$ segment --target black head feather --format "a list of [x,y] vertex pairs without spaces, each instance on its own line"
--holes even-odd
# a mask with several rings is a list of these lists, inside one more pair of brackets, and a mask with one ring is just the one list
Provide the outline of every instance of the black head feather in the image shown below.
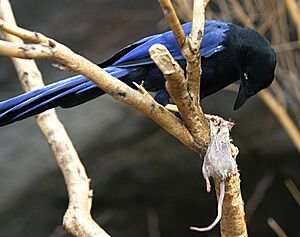
[[240,77],[241,81],[239,90],[238,95],[234,107],[235,110],[241,107],[245,103],[247,99],[256,94],[261,90],[267,87],[271,84],[274,79],[274,72],[276,64],[276,55],[271,45],[262,35],[255,31],[250,29],[244,28],[246,29],[242,29],[242,33],[238,39],[237,47],[238,47],[239,56],[241,71]]

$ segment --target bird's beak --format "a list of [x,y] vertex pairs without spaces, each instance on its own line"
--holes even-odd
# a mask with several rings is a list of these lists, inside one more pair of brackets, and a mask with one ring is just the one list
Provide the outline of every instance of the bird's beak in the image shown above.
[[248,95],[247,97],[247,94],[243,86],[241,85],[240,84],[239,90],[234,106],[234,110],[236,110],[240,108],[246,101],[249,97]]

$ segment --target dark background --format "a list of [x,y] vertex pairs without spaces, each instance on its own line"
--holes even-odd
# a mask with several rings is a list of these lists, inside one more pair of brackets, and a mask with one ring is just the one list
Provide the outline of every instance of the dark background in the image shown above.
[[[188,227],[192,225],[203,226],[210,223],[216,215],[216,198],[214,194],[207,194],[201,172],[202,161],[193,153],[151,121],[126,106],[116,102],[108,96],[104,96],[75,108],[65,110],[57,109],[58,114],[70,135],[91,179],[94,191],[93,216],[102,227],[114,237],[123,236],[136,237],[217,236],[219,229],[207,233],[198,233],[190,231]],[[290,236],[300,236],[299,207],[284,184],[286,179],[290,178],[299,186],[300,182],[299,167],[299,155],[287,136],[273,116],[258,97],[253,98],[236,113],[232,109],[235,98],[235,92],[222,91],[202,101],[204,111],[233,119],[237,124],[232,133],[233,139],[240,149],[238,161],[242,181],[241,185],[247,212],[249,236],[276,236],[267,223],[268,217],[273,217]],[[68,202],[67,194],[63,179],[47,143],[37,128],[33,118],[0,128],[0,236],[64,236],[59,227]],[[13,0],[12,3],[19,25],[45,34],[65,44],[75,51],[97,63],[109,56],[122,47],[145,36],[165,30],[161,10],[157,1],[107,0],[65,0],[55,1]],[[8,58],[0,57],[0,99],[3,100],[22,93],[13,66]],[[51,66],[51,61],[41,60],[37,62],[47,84],[72,75]]]

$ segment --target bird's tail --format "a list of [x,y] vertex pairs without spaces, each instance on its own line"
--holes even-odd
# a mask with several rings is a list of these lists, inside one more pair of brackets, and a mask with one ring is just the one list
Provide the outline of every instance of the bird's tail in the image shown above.
[[[0,127],[29,117],[40,113],[52,108],[59,106],[66,108],[75,106],[97,97],[105,93],[94,84],[86,78],[84,76],[78,75],[46,86],[42,88],[29,92],[23,94],[0,103]],[[104,70],[113,76],[120,79],[129,74],[129,69],[113,67],[106,67]]]

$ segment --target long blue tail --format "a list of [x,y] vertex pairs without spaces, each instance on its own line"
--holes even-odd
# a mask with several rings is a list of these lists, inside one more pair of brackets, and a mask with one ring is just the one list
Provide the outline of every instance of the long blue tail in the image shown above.
[[[97,97],[105,93],[94,84],[86,78],[84,76],[78,75],[46,86],[40,89],[20,95],[0,103],[0,127],[29,117],[45,111],[52,108],[59,106],[66,108],[75,106]],[[106,67],[104,70],[113,76],[120,79],[128,74],[132,69],[119,68],[115,67]]]

